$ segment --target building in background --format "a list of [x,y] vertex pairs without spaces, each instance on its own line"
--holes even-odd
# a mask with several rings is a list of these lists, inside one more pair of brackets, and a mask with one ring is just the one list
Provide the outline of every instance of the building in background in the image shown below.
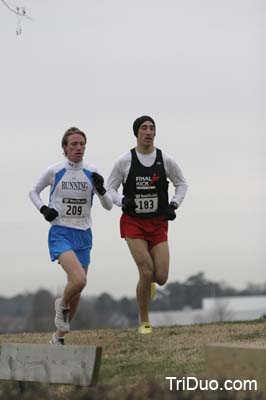
[[254,320],[259,318],[266,317],[266,296],[244,296],[203,298],[203,307],[199,309],[190,309],[186,308],[181,311],[166,311],[162,312],[158,311],[154,311],[150,313],[150,319],[153,326],[188,325],[198,323],[206,323],[224,321]]

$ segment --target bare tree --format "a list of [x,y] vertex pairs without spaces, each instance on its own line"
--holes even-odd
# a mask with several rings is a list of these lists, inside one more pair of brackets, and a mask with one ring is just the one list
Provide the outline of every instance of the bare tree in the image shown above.
[[220,300],[222,299],[217,298],[214,306],[210,312],[210,317],[211,321],[215,321],[220,322],[233,320],[233,313],[231,309],[230,310],[229,302],[225,300]]
[[14,13],[17,17],[17,23],[16,34],[19,35],[22,33],[21,22],[22,19],[25,18],[31,20],[33,19],[27,14],[26,9],[24,6],[19,6],[11,4],[11,2],[6,0],[0,0],[10,12]]

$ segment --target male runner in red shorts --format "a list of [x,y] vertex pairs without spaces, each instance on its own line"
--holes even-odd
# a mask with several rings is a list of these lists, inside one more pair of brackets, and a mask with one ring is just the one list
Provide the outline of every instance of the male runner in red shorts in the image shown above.
[[[138,331],[141,335],[153,332],[149,319],[149,301],[155,294],[155,284],[164,285],[168,278],[169,265],[168,230],[168,220],[174,220],[176,216],[175,211],[180,205],[184,198],[187,190],[187,185],[180,169],[173,158],[155,147],[154,142],[156,128],[154,120],[148,116],[141,116],[135,120],[132,128],[137,139],[137,146],[120,157],[114,165],[107,184],[109,193],[112,197],[115,205],[121,206],[123,212],[120,222],[121,237],[126,239],[130,251],[139,271],[139,280],[137,286],[137,301],[139,306],[140,324]],[[175,188],[175,193],[169,204],[168,198],[168,177]],[[118,193],[118,187],[123,183],[123,195]]]

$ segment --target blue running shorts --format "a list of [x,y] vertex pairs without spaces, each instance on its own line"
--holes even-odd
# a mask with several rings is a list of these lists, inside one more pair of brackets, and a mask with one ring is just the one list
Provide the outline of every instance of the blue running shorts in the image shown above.
[[64,252],[71,250],[74,251],[78,259],[83,267],[87,268],[90,263],[90,251],[92,247],[92,233],[91,229],[83,230],[72,228],[56,225],[52,225],[49,231],[48,238],[48,244],[51,260],[54,261]]

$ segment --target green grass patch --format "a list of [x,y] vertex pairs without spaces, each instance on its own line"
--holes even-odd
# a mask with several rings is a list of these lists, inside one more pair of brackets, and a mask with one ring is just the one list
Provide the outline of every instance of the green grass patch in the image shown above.
[[[266,333],[264,320],[255,320],[257,321],[202,324],[187,326],[175,326],[160,328],[155,328],[151,335],[142,336],[138,335],[136,329],[105,329],[86,331],[72,331],[66,337],[66,345],[93,345],[102,346],[103,352],[98,385],[94,388],[78,391],[83,397],[77,398],[78,394],[73,394],[73,388],[60,385],[49,388],[54,396],[46,397],[54,400],[61,399],[68,400],[68,394],[71,393],[71,400],[115,400],[145,400],[149,399],[156,400],[159,395],[158,400],[179,399],[181,395],[173,397],[173,393],[169,393],[166,383],[165,376],[172,376],[181,377],[186,376],[203,376],[206,372],[204,354],[205,346],[211,343],[252,343],[266,345]],[[0,343],[48,343],[51,335],[46,333],[34,333],[30,334],[0,335]],[[2,388],[0,384],[0,399],[10,400]],[[38,400],[42,400],[42,395],[38,393]],[[1,393],[6,395],[1,397]]]

